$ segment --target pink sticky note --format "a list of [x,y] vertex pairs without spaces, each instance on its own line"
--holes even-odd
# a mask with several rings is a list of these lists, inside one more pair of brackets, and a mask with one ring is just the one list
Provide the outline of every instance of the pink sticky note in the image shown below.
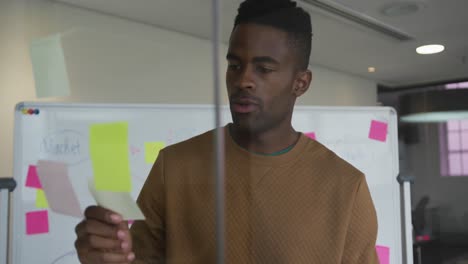
[[28,169],[28,171],[26,181],[26,186],[29,187],[41,189],[42,187],[41,183],[38,176],[36,166],[30,165]]
[[372,120],[371,123],[369,134],[369,138],[372,139],[383,142],[385,142],[387,138],[388,125],[387,123],[374,120]]
[[310,133],[305,133],[306,136],[314,140],[316,140],[316,136],[315,132],[308,132]]
[[30,212],[26,213],[26,234],[29,235],[41,234],[48,233],[49,231],[49,226],[48,213],[47,209],[42,211],[38,211]]
[[380,246],[376,246],[376,249],[380,264],[389,264],[390,262],[390,255],[389,257],[390,250],[388,247]]
[[62,162],[39,160],[37,167],[38,175],[44,187],[44,191],[46,195],[50,209],[54,212],[65,215],[74,216],[80,218],[82,217],[82,213],[79,201],[74,189],[68,176],[68,165]]

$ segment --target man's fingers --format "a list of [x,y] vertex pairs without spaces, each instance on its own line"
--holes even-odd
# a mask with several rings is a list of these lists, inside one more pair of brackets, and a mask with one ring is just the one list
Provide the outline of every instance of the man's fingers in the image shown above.
[[92,219],[100,221],[105,223],[112,224],[118,224],[122,222],[123,221],[122,217],[118,214],[112,211],[102,207],[98,206],[89,206],[85,211],[85,215],[86,219]]
[[123,221],[118,224],[119,229],[124,230],[128,230],[130,229],[128,223],[128,221]]
[[123,252],[128,252],[132,251],[132,240],[130,231],[128,225],[127,221],[125,221],[118,225],[118,227],[119,229],[117,233],[118,238],[122,241],[122,248]]
[[[113,239],[109,239],[97,236],[92,235],[88,235],[78,238],[75,242],[75,248],[79,251],[100,250],[116,252],[121,253],[127,253],[131,252],[127,248],[128,243]],[[125,252],[123,251],[125,247]]]
[[76,233],[78,237],[84,236],[88,234],[91,235],[95,235],[108,238],[118,239],[118,236],[117,236],[119,229],[117,225],[112,225],[106,224],[96,220],[90,220],[84,221],[79,224],[76,228]]
[[102,263],[106,264],[109,263],[116,264],[123,263],[127,264],[134,260],[136,258],[135,257],[134,253],[124,254],[120,253],[108,252],[104,252],[97,250],[93,250],[89,252],[86,258],[91,263]]
[[78,237],[80,237],[84,232],[84,231],[86,224],[86,220],[84,220],[80,222],[75,228],[75,232]]
[[121,251],[122,249],[122,244],[123,242],[119,240],[106,238],[94,235],[89,235],[87,239],[89,243],[90,247],[95,248],[93,249],[108,250],[106,249],[113,250],[117,250]]
[[[114,263],[112,264],[124,263],[129,264],[136,258],[132,250],[132,243],[128,223],[118,215],[108,210],[101,207],[90,207],[85,211],[86,219],[77,225],[75,229],[77,236],[75,243],[79,258],[82,263]],[[119,218],[112,219],[112,215],[117,215]],[[106,219],[111,221],[106,221]]]

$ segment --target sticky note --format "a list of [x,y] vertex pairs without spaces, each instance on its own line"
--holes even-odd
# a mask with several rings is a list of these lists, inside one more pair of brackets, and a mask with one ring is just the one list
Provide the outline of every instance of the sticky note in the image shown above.
[[32,235],[48,233],[49,231],[49,226],[48,213],[47,209],[42,211],[38,211],[30,212],[26,213],[26,234],[28,235]]
[[156,160],[159,154],[160,150],[161,150],[165,147],[165,143],[163,142],[146,142],[145,145],[145,159],[146,163],[151,164],[153,164]]
[[94,181],[96,189],[100,191],[129,192],[131,191],[131,178],[129,165],[128,124],[124,122],[117,123],[97,124],[90,126],[90,136],[89,145],[90,153],[94,175]]
[[37,170],[36,166],[32,165],[30,165],[28,169],[26,181],[26,184],[24,184],[28,187],[41,189],[42,187],[41,183],[38,177]]
[[383,142],[385,142],[387,138],[388,125],[386,122],[382,122],[374,120],[371,121],[371,122],[369,134],[369,138],[375,140]]
[[40,209],[48,208],[49,207],[47,199],[45,194],[43,190],[38,189],[36,195],[36,207]]
[[39,177],[43,186],[43,189],[46,195],[48,204],[51,210],[60,214],[82,218],[82,211],[76,194],[68,175],[68,168],[66,163],[54,161],[39,160],[38,162],[37,169]]
[[119,192],[99,191],[95,189],[91,181],[90,181],[88,185],[90,192],[96,201],[98,205],[111,210],[115,212],[120,214],[125,220],[141,220],[145,217],[136,203],[132,198],[129,192]]
[[310,133],[305,133],[306,136],[314,140],[316,140],[316,136],[315,132],[308,132]]
[[380,246],[376,246],[377,256],[378,254],[379,262],[381,264],[389,264],[390,262],[390,250],[388,247]]
[[36,90],[36,94],[38,98],[46,97],[69,96],[70,94],[70,88],[68,76],[63,49],[62,48],[61,37],[59,33],[48,37],[35,40],[32,41],[30,47],[30,54],[34,78]]

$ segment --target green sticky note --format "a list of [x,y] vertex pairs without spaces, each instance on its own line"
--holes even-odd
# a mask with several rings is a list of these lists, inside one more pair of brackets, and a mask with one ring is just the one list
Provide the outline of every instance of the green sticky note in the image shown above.
[[70,88],[68,76],[63,49],[62,50],[61,38],[60,34],[56,34],[44,38],[33,40],[30,46],[30,54],[36,90],[36,94],[38,98],[46,97],[69,96],[70,94]]
[[161,150],[165,147],[165,143],[163,142],[145,142],[145,159],[146,163],[151,164],[153,164],[156,160],[159,154],[160,150]]
[[43,190],[39,189],[37,189],[36,198],[36,207],[42,209],[47,208],[49,207],[47,199]]
[[94,175],[94,181],[96,190],[102,191],[125,192],[131,192],[131,181],[128,151],[128,124],[124,122],[120,122],[118,123],[95,124],[90,126],[90,134],[89,145],[90,153]]

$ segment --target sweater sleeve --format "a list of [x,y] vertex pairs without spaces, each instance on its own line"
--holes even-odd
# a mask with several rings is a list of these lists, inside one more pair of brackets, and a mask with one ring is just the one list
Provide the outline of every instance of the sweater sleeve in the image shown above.
[[131,232],[133,244],[133,250],[136,256],[135,264],[148,264],[163,263],[165,255],[165,228],[164,224],[165,220],[165,199],[164,176],[164,151],[161,151],[137,199],[137,203],[145,216],[146,220],[141,220],[135,221],[131,228]]
[[379,263],[375,247],[376,245],[377,232],[378,228],[376,212],[373,203],[365,177],[362,175],[361,180],[357,187],[349,225],[347,231],[342,261],[343,264],[377,264]]

